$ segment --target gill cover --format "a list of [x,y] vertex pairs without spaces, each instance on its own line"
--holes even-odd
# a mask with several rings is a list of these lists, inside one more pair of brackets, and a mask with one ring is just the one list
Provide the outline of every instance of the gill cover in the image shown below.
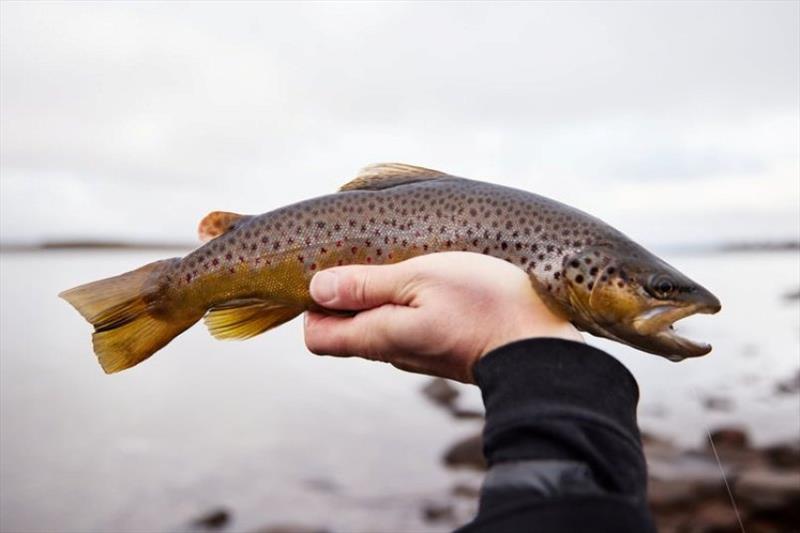
[[574,325],[588,332],[616,340],[641,350],[663,356],[674,361],[704,355],[710,352],[711,346],[678,336],[673,327],[674,322],[696,313],[716,313],[720,308],[719,300],[707,290],[643,248],[633,245],[622,247],[604,245],[586,249],[564,260],[562,273],[567,301],[563,304],[571,306]]

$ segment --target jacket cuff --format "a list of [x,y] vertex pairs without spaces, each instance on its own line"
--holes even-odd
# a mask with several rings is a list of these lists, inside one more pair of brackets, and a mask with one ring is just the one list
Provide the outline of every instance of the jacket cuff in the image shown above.
[[[616,434],[618,438],[635,447],[639,447],[639,432],[636,420],[636,410],[639,394],[635,379],[621,363],[603,351],[581,343],[553,338],[537,338],[514,342],[496,349],[479,360],[474,369],[475,379],[482,392],[486,413],[486,426],[484,432],[484,447],[488,462],[492,464],[500,461],[526,459],[585,459],[582,451],[565,445],[556,434],[562,432],[555,426],[562,426],[564,422],[599,429],[605,434]],[[518,428],[529,427],[526,438],[520,439]],[[514,433],[514,439],[503,439],[504,433]]]

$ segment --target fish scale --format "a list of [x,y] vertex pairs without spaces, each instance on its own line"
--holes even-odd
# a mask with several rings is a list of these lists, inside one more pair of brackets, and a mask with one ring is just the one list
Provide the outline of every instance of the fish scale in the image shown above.
[[[574,208],[533,193],[402,164],[385,164],[370,167],[336,194],[314,198],[259,215],[212,212],[200,223],[199,234],[208,242],[185,257],[155,263],[123,275],[77,287],[61,294],[95,326],[94,346],[104,370],[112,372],[138,364],[204,315],[210,331],[216,338],[248,338],[280,324],[315,305],[308,292],[309,281],[318,270],[338,265],[395,263],[419,255],[455,250],[480,253],[506,260],[524,270],[546,304],[584,330],[675,359],[698,354],[706,348],[663,332],[659,320],[697,312],[711,312],[720,305],[714,296],[604,222]],[[675,297],[659,298],[650,286],[659,275],[675,287]],[[650,312],[646,328],[642,316]]]

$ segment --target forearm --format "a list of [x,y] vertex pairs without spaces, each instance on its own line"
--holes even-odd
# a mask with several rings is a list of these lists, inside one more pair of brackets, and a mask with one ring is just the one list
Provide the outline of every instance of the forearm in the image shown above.
[[654,529],[646,506],[646,467],[636,422],[637,386],[632,376],[622,365],[602,351],[577,343],[555,339],[532,339],[506,345],[486,355],[475,366],[476,380],[482,391],[486,408],[486,427],[484,433],[484,451],[490,467],[482,492],[479,516],[464,531],[510,531],[533,525],[543,531],[645,531]]

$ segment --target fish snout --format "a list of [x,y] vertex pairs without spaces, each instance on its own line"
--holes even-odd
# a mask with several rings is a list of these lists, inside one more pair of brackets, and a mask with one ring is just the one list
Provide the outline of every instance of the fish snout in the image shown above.
[[721,309],[721,302],[717,297],[705,288],[700,287],[697,292],[696,301],[696,313],[707,314],[717,314]]

